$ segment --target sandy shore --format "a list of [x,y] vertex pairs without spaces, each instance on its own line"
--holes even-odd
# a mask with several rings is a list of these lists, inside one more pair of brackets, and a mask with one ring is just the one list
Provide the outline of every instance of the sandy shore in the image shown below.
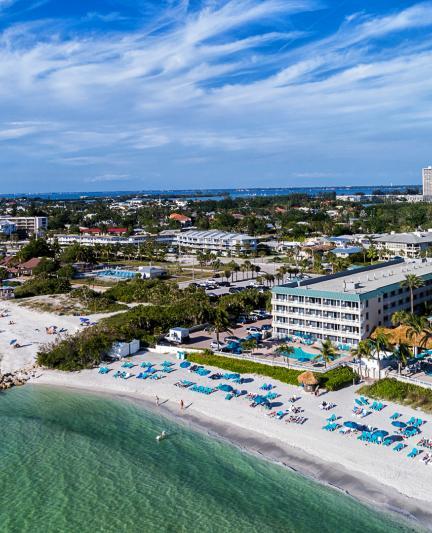
[[[47,335],[45,328],[56,324],[58,330],[64,329],[66,334],[72,334],[81,329],[79,316],[60,316],[50,313],[29,309],[20,305],[19,301],[7,301],[0,304],[0,314],[4,313],[8,316],[0,317],[0,373],[12,372],[33,364],[38,350],[41,346],[57,339],[58,335]],[[92,322],[97,321],[108,314],[99,314],[97,315],[86,315]],[[14,339],[20,344],[20,348],[14,349],[10,343]]]
[[[187,379],[206,386],[214,385],[218,383],[179,368],[161,380],[137,380],[134,376],[127,380],[112,378],[113,371],[120,368],[120,363],[114,363],[109,375],[101,375],[94,370],[70,374],[52,371],[44,371],[34,380],[34,384],[65,387],[124,397],[143,402],[145,407],[176,419],[214,435],[226,439],[247,451],[279,463],[319,481],[337,488],[368,504],[415,518],[423,525],[432,530],[432,495],[430,491],[432,472],[432,465],[425,466],[419,459],[408,459],[407,454],[420,438],[409,438],[407,448],[401,453],[394,452],[392,448],[360,443],[354,435],[344,436],[337,432],[331,433],[321,430],[326,418],[333,412],[340,417],[340,421],[355,420],[351,412],[356,395],[353,387],[317,398],[302,392],[300,388],[272,381],[278,387],[274,390],[282,396],[275,401],[283,403],[282,409],[289,407],[288,398],[294,395],[302,396],[296,404],[302,407],[308,420],[303,426],[292,425],[266,416],[266,412],[259,407],[252,409],[246,399],[237,398],[227,402],[224,398],[225,394],[219,391],[209,396],[176,387],[174,383],[181,379]],[[389,404],[381,413],[373,413],[364,419],[365,423],[391,431],[390,416],[395,410],[403,414],[402,421],[414,416],[425,418],[427,422],[423,427],[422,437],[432,438],[432,418],[411,409]],[[136,363],[146,360],[158,363],[165,359],[175,361],[172,357],[149,353],[131,358]],[[252,375],[254,381],[240,386],[250,392],[258,392],[260,385],[271,380]],[[336,408],[329,413],[318,408],[323,399],[337,404]],[[186,408],[183,412],[179,407],[180,400],[184,401]],[[136,375],[140,370],[138,366],[130,371]],[[161,405],[156,407],[155,396],[159,397]]]

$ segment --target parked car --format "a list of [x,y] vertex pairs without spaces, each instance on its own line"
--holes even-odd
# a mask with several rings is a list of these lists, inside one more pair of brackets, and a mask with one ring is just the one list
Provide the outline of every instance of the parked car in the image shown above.
[[234,341],[238,341],[240,340],[239,337],[238,337],[234,335],[232,335],[224,337],[224,342],[227,343]]
[[210,342],[210,349],[213,350],[221,350],[224,346],[224,344],[220,342],[219,343],[215,340]]
[[233,294],[236,293],[241,292],[240,288],[236,287],[232,287],[229,289],[229,293]]
[[231,286],[230,282],[226,281],[219,281],[218,284],[220,287],[229,287]]
[[271,331],[272,329],[272,325],[270,324],[266,324],[261,326],[261,331]]
[[210,298],[218,298],[218,295],[216,293],[210,292],[206,294],[208,295],[207,296]]
[[247,331],[250,333],[261,333],[261,327],[257,326],[250,326],[246,328],[246,332]]

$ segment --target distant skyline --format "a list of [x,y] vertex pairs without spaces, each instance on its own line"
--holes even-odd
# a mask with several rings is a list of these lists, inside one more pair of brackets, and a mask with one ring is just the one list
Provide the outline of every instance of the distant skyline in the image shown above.
[[381,0],[189,0],[75,0],[69,3],[52,0],[0,0],[0,193],[277,187],[306,187],[421,183],[421,168],[431,164],[432,117],[429,98],[432,91],[432,2]]

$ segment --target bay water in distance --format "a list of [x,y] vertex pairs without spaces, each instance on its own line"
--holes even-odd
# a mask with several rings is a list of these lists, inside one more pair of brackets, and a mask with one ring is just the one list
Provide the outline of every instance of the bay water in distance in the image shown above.
[[[146,411],[140,405],[125,400],[38,386],[25,386],[0,395],[0,527],[1,533],[117,532],[199,532],[274,533],[278,532],[301,533],[319,532],[380,533],[422,531],[417,526],[397,517],[372,510],[343,494],[314,482],[279,466],[245,454],[235,447]],[[158,444],[155,437],[163,429],[171,436]]]

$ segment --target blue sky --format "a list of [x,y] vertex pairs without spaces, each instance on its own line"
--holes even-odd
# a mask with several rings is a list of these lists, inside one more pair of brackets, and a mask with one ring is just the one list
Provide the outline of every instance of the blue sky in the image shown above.
[[188,188],[303,186],[419,183],[421,166],[432,164],[432,2],[376,0],[134,0],[0,0],[0,192],[14,192]]

